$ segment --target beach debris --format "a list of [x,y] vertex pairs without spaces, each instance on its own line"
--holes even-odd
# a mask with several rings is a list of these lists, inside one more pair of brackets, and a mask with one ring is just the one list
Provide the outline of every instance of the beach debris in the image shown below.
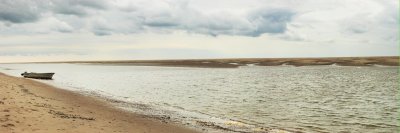
[[89,117],[83,117],[79,115],[71,114],[67,114],[59,111],[49,110],[48,114],[49,113],[52,114],[61,118],[71,119],[75,119],[88,120],[95,120],[95,118]]

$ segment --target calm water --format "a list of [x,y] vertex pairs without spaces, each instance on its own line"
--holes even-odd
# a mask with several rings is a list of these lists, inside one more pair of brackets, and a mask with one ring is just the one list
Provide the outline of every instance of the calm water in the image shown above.
[[[204,68],[130,66],[83,65],[71,64],[0,64],[0,71],[8,74],[17,76],[24,71],[49,72],[56,72],[54,80],[45,82],[75,90],[87,92],[95,92],[113,98],[133,103],[140,103],[154,107],[160,110],[170,110],[172,119],[184,121],[190,125],[198,125],[197,121],[208,122],[213,122],[217,125],[240,131],[254,131],[261,127],[266,127],[308,132],[395,132],[399,121],[397,101],[399,75],[398,67],[356,67],[322,66],[295,67],[287,66],[261,67],[247,67],[224,69]],[[160,111],[149,112],[160,114]]]

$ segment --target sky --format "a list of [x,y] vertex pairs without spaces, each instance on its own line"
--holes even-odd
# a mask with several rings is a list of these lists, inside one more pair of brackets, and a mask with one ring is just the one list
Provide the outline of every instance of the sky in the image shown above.
[[154,59],[188,59],[211,58],[265,58],[288,57],[335,57],[358,56],[399,56],[399,1],[395,0],[236,0],[0,0],[0,62],[51,61],[86,60],[131,60]]

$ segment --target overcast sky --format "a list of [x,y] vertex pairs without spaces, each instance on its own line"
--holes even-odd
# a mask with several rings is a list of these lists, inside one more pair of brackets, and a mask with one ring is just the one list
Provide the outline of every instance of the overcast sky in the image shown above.
[[398,40],[399,4],[397,0],[0,0],[0,62],[35,61],[80,60],[116,60],[139,59],[226,58],[249,58],[258,57],[262,58],[283,57],[319,57],[342,56],[391,56],[399,54]]

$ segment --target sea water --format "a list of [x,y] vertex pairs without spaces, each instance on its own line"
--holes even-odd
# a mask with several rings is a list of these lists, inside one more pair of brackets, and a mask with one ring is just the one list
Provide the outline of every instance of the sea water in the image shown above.
[[143,105],[148,110],[141,110],[140,106],[127,106],[123,108],[148,115],[164,115],[176,121],[180,121],[184,124],[195,126],[202,125],[226,128],[228,130],[247,132],[262,131],[261,129],[270,128],[283,129],[291,131],[310,132],[396,132],[399,124],[397,97],[398,92],[399,72],[398,67],[372,66],[368,67],[340,66],[305,66],[301,67],[285,66],[271,66],[267,67],[253,66],[234,68],[202,68],[180,67],[145,66],[98,65],[81,64],[0,64],[0,72],[19,77],[19,74],[25,71],[42,72],[55,72],[54,80],[48,81],[42,81],[62,88],[80,92],[92,92],[113,99],[121,100],[132,105]]

